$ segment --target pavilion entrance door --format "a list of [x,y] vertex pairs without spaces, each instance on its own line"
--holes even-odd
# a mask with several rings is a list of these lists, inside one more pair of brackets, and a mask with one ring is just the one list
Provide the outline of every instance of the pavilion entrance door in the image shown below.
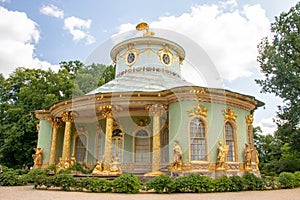
[[147,131],[142,129],[142,130],[137,131],[136,135],[135,136],[135,152],[134,156],[135,166],[136,169],[146,169],[148,166],[150,162],[150,140],[149,135]]

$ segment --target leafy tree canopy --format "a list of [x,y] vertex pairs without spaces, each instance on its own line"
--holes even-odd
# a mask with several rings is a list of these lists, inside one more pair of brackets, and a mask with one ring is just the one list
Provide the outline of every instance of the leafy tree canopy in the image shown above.
[[[79,61],[72,61],[66,62],[64,61],[60,63],[60,68],[57,73],[50,69],[48,70],[21,68],[17,68],[6,80],[1,73],[0,76],[0,163],[15,168],[19,168],[23,164],[32,165],[33,161],[32,156],[34,147],[36,147],[37,137],[37,132],[36,128],[37,120],[30,114],[36,110],[45,109],[57,102],[67,99],[72,98],[73,94],[77,96],[84,94],[106,82],[112,80],[106,77],[103,81],[103,73],[114,75],[114,67],[96,64],[86,67]],[[109,77],[113,78],[114,76]]]
[[286,13],[282,13],[280,16],[275,18],[275,22],[271,24],[271,30],[273,34],[272,41],[265,37],[258,46],[259,52],[258,61],[260,65],[261,71],[264,75],[265,79],[256,81],[262,88],[262,92],[267,93],[273,93],[283,99],[284,105],[279,107],[278,116],[280,120],[277,121],[279,128],[278,134],[285,134],[286,136],[282,135],[282,139],[286,139],[283,141],[290,144],[292,148],[300,151],[300,143],[299,145],[300,132],[299,128],[300,124],[300,1]]

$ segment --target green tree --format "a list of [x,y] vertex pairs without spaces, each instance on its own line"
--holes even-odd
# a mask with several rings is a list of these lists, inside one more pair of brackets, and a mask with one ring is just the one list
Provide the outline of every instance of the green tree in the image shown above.
[[101,64],[93,64],[91,65],[82,67],[82,68],[78,70],[75,81],[74,85],[73,96],[78,96],[83,95],[110,81],[114,79],[115,75],[115,66],[110,65],[108,66]]
[[271,134],[263,135],[260,127],[254,127],[253,134],[254,132],[254,144],[256,147],[259,154],[259,161],[260,159],[259,167],[262,173],[267,174],[271,172],[275,172],[276,170],[277,164],[276,162],[280,159],[281,155],[281,153],[282,141],[278,139],[272,135]]
[[[37,135],[36,125],[38,122],[31,113],[36,110],[45,109],[57,102],[71,98],[75,90],[79,96],[99,86],[103,83],[103,78],[101,74],[105,73],[114,78],[114,66],[107,67],[104,65],[94,65],[85,67],[80,61],[64,61],[60,63],[60,69],[56,72],[49,70],[18,68],[6,79],[0,73],[0,159],[0,163],[15,168],[20,168],[22,164],[33,165],[32,153],[34,153],[33,148],[36,147]],[[88,82],[90,78],[94,84]],[[110,80],[107,77],[104,82]]]
[[260,159],[259,168],[263,174],[275,174],[273,173],[279,174],[284,171],[289,172],[294,172],[300,170],[300,153],[297,151],[291,148],[289,144],[282,141],[278,135],[280,135],[279,130],[273,135],[269,134],[265,135],[262,134],[260,127],[254,127],[254,143],[258,151],[259,155],[259,161]]
[[267,93],[272,93],[282,98],[284,102],[284,106],[279,106],[278,117],[281,119],[277,121],[280,130],[278,134],[283,133],[289,135],[289,137],[282,137],[281,139],[290,144],[291,148],[300,152],[300,132],[299,127],[300,123],[300,1],[286,13],[281,13],[280,17],[275,17],[275,22],[271,24],[271,30],[273,34],[272,42],[268,38],[264,38],[258,46],[259,52],[258,60],[262,72],[265,76],[265,79],[256,81],[262,88],[262,92]]
[[1,109],[0,118],[0,140],[1,144],[0,149],[0,162],[10,167],[18,168],[23,164],[32,165],[32,159],[33,149],[36,145],[37,135],[36,126],[37,120],[33,118],[32,112],[36,110],[44,109],[56,102],[71,97],[67,95],[67,90],[72,87],[69,82],[63,81],[69,78],[62,75],[61,72],[56,73],[52,70],[44,71],[46,70],[36,69],[18,68],[6,79],[1,78],[1,90],[0,105]]

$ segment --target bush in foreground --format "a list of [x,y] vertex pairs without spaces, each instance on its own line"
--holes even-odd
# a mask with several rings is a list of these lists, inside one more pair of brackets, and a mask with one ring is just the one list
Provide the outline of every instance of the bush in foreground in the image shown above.
[[166,193],[171,193],[175,191],[176,189],[175,181],[169,176],[167,175],[161,175],[156,177],[155,177],[147,182],[146,183],[146,190],[148,191],[153,189],[155,192],[160,194],[165,192]]
[[296,180],[294,174],[290,172],[284,172],[280,173],[280,174],[278,178],[279,182],[281,188],[294,188],[296,184]]
[[112,184],[113,192],[118,193],[128,193],[133,194],[138,193],[141,188],[141,184],[138,178],[135,176],[131,174],[124,174],[120,176],[113,180]]

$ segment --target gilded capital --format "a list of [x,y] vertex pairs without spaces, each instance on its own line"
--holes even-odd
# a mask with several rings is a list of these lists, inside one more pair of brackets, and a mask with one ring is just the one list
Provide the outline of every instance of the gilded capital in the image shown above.
[[50,118],[48,119],[52,126],[52,127],[59,128],[62,124],[63,120],[62,122],[62,118],[58,117],[52,117],[54,118]]
[[230,108],[227,108],[222,111],[224,116],[224,119],[227,120],[231,120],[236,121],[237,116],[234,111],[234,110]]
[[200,116],[207,117],[207,112],[208,108],[206,107],[204,107],[200,104],[196,104],[198,105],[195,105],[193,110],[188,110],[187,112],[189,113],[189,117]]
[[103,117],[106,118],[113,118],[113,113],[121,111],[122,109],[121,107],[114,105],[106,104],[108,105],[102,105],[98,107],[98,109]]
[[66,111],[68,112],[64,112],[61,114],[61,118],[63,122],[73,122],[74,118],[78,116],[79,115],[75,112],[71,111]]
[[168,108],[168,106],[164,104],[148,104],[147,106],[146,104],[146,109],[148,110],[150,115],[153,116],[157,116],[155,115],[162,116],[164,113],[165,115],[165,113]]
[[244,118],[246,118],[246,123],[248,124],[252,124],[254,119],[253,115],[248,115]]

